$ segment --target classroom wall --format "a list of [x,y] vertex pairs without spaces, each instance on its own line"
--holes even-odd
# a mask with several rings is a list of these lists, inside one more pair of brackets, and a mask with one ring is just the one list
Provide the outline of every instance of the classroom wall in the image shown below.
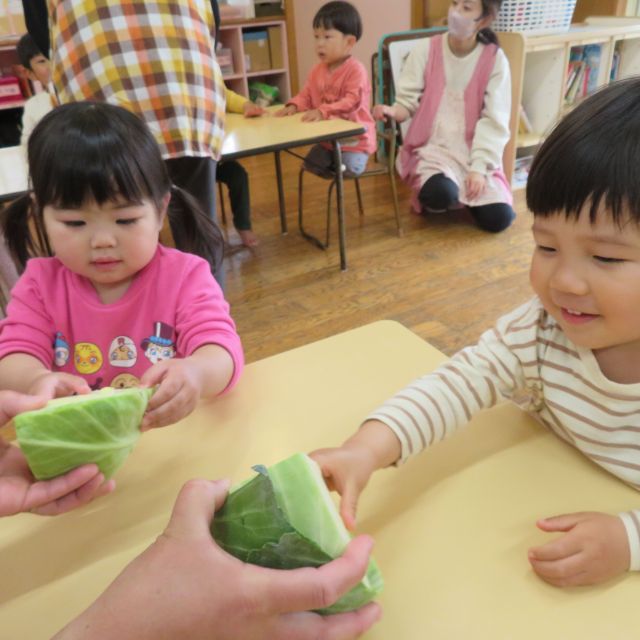
[[[354,49],[354,54],[365,66],[369,71],[372,52],[376,51],[379,38],[386,33],[409,29],[411,22],[411,0],[396,0],[392,3],[388,0],[350,0],[360,13],[363,21],[363,36]],[[301,88],[310,69],[317,61],[315,54],[312,26],[313,17],[326,0],[294,0],[294,10],[299,83]]]

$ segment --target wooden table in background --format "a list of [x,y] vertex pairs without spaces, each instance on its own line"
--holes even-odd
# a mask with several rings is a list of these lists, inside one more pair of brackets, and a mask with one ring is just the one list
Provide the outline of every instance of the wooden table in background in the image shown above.
[[[246,118],[240,114],[226,113],[225,132],[221,160],[228,160],[274,152],[280,216],[282,232],[287,233],[286,211],[282,177],[280,153],[298,147],[325,142],[333,144],[334,166],[342,166],[340,143],[363,133],[364,129],[361,125],[347,120],[333,119],[314,122],[302,122],[302,113],[284,117],[275,117],[270,114],[283,107],[280,105],[269,108],[269,115],[256,118]],[[336,172],[336,189],[338,205],[338,226],[341,270],[345,270],[347,266],[346,255],[346,237],[344,217],[343,177],[341,172]]]
[[[376,537],[374,553],[387,583],[380,599],[385,612],[382,621],[365,636],[369,640],[507,640],[637,638],[636,614],[639,576],[633,574],[599,587],[562,590],[546,585],[531,572],[526,557],[527,548],[548,538],[534,527],[536,518],[561,512],[592,509],[615,512],[639,505],[638,494],[582,457],[511,405],[505,404],[479,415],[468,428],[399,469],[376,473],[360,502],[360,529]],[[238,388],[218,402],[204,403],[180,424],[145,434],[117,476],[117,492],[82,509],[52,519],[26,514],[5,519],[0,525],[0,637],[14,640],[47,638],[96,598],[127,562],[149,544],[164,527],[180,486],[191,477],[245,479],[254,463],[271,464],[295,452],[340,443],[368,412],[400,387],[446,360],[444,356],[398,323],[383,320],[249,365]]]
[[28,174],[25,150],[20,146],[0,148],[0,203],[11,200],[22,193],[27,190],[27,178]]

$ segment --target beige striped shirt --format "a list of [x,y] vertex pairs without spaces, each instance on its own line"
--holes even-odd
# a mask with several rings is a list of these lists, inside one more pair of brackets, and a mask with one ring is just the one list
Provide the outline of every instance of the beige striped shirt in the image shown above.
[[[495,327],[482,335],[477,345],[463,349],[447,363],[432,373],[418,379],[390,399],[367,418],[381,420],[394,431],[402,445],[401,462],[437,441],[441,440],[468,422],[475,413],[505,399],[511,400],[599,465],[635,488],[640,490],[640,384],[624,384],[613,382],[603,375],[591,350],[579,347],[569,341],[553,318],[547,314],[538,299],[534,299],[498,320]],[[629,537],[632,569],[640,570],[640,509],[620,514]]]

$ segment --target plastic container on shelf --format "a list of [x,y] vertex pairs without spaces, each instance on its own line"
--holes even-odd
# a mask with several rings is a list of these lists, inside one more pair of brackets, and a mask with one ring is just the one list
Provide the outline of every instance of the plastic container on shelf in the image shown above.
[[0,76],[0,104],[21,103],[24,99],[21,89],[19,79],[14,76]]
[[563,32],[569,29],[577,0],[504,0],[497,18],[492,27],[495,31],[520,31],[525,32],[529,35],[559,32]]

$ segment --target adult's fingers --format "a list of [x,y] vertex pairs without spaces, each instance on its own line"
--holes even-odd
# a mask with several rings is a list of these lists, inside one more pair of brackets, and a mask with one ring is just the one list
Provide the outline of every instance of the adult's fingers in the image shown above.
[[358,637],[372,627],[381,618],[381,607],[376,603],[371,603],[355,611],[325,616],[313,613],[299,613],[291,614],[281,617],[274,630],[273,636],[283,640],[351,640]]
[[96,464],[88,464],[75,469],[64,475],[48,480],[34,482],[28,489],[24,507],[26,511],[33,511],[50,516],[53,512],[45,514],[40,508],[47,507],[48,511],[53,509],[52,504],[75,491],[85,484],[90,483],[96,479],[104,480]]
[[360,581],[366,572],[373,543],[369,536],[359,536],[352,540],[341,557],[318,568],[304,568],[286,571],[268,570],[256,572],[254,583],[258,589],[257,593],[263,593],[263,603],[266,611],[293,612],[326,608],[334,603]]
[[226,498],[230,484],[228,480],[211,481],[202,479],[195,479],[187,482],[180,491],[174,505],[170,519],[164,533],[167,537],[190,538],[199,537],[203,534],[210,538],[210,524],[214,516],[215,511],[221,507]]
[[48,504],[33,510],[33,512],[42,515],[58,515],[80,507],[88,503],[113,491],[116,485],[113,479],[105,482],[102,474],[100,474],[78,489]]

